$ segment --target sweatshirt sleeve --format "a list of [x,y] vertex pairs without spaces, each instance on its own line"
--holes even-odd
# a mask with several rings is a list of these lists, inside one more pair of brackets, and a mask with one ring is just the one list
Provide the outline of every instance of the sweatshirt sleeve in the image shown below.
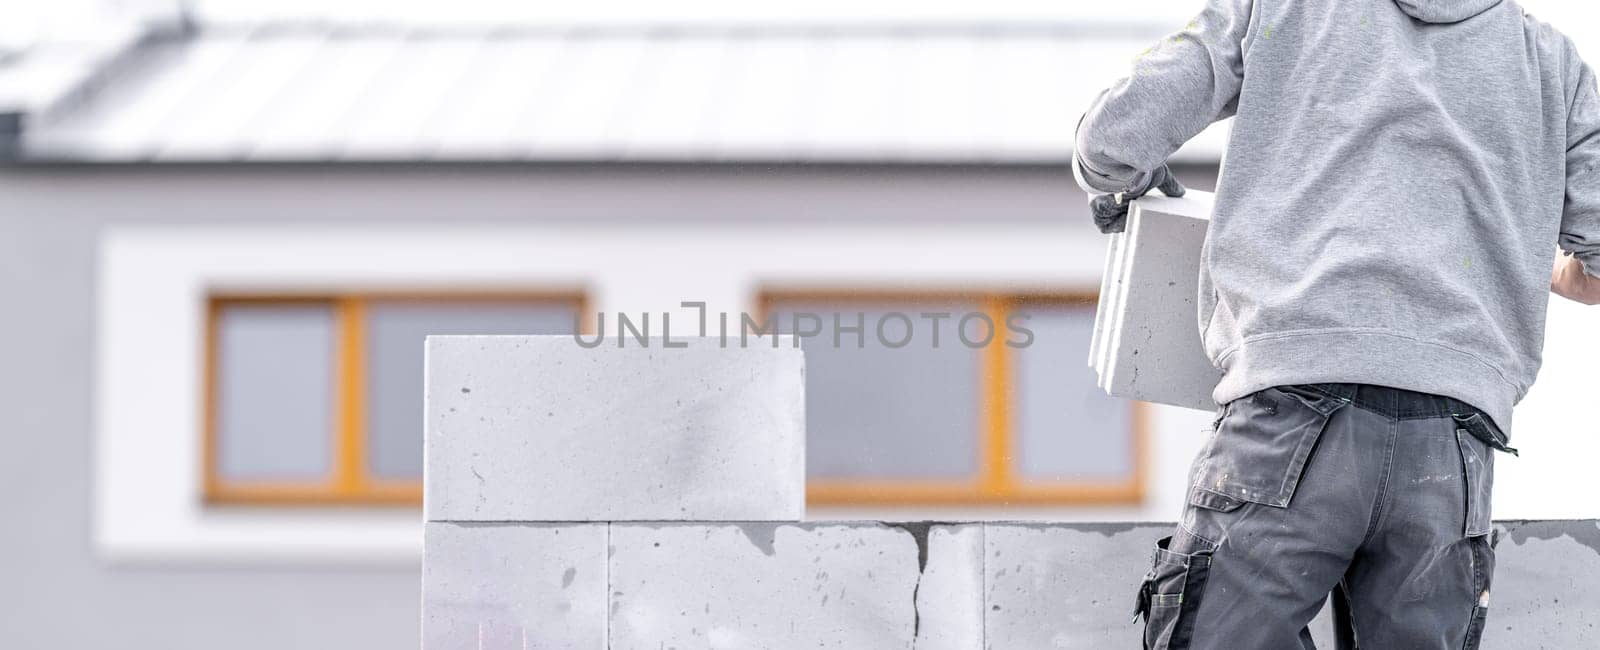
[[1575,79],[1574,90],[1568,114],[1566,188],[1558,241],[1558,247],[1577,256],[1589,276],[1600,277],[1600,95],[1593,70],[1578,57],[1575,49],[1568,43],[1569,78]]
[[1136,57],[1131,73],[1100,94],[1080,121],[1075,138],[1074,173],[1083,189],[1093,194],[1143,190],[1150,173],[1160,167],[1177,149],[1212,123],[1233,115],[1242,83],[1244,43],[1250,32],[1252,0],[1208,0],[1205,9],[1182,30],[1160,41]]

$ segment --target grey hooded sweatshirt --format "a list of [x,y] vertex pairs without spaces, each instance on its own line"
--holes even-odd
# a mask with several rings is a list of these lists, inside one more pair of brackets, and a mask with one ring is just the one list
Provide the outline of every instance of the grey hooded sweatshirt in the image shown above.
[[1197,18],[1138,57],[1130,74],[1102,94],[1080,122],[1075,155],[1080,180],[1091,193],[1137,191],[1179,146],[1215,120],[1235,116],[1203,257],[1199,323],[1207,353],[1225,375],[1213,396],[1220,404],[1275,385],[1340,382],[1381,385],[1455,397],[1482,409],[1509,434],[1513,407],[1528,391],[1540,368],[1550,276],[1557,245],[1579,257],[1590,275],[1600,276],[1600,110],[1595,77],[1568,39],[1509,0],[1211,0]]

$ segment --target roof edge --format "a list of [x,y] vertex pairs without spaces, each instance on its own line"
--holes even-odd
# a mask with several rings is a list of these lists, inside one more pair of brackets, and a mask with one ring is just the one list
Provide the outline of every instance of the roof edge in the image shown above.
[[43,83],[34,78],[27,87],[12,90],[10,101],[0,105],[0,159],[14,160],[25,156],[25,138],[28,124],[87,100],[129,63],[144,44],[157,40],[189,37],[196,29],[191,21],[180,19],[174,21],[153,22],[115,26],[106,30],[96,38],[68,44],[41,44],[13,58],[11,65],[28,67],[31,54],[49,60],[48,65],[60,71],[44,76]]

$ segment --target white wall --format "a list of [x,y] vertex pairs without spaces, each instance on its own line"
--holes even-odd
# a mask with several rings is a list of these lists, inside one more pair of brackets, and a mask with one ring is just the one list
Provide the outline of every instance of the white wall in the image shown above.
[[[376,547],[403,559],[415,552],[415,522],[403,516],[376,519],[207,517],[192,497],[198,422],[198,332],[205,290],[413,288],[423,286],[586,288],[599,311],[614,314],[672,311],[683,335],[698,313],[678,306],[684,300],[704,300],[712,311],[755,311],[754,297],[761,287],[971,288],[1085,290],[1097,285],[1099,237],[1065,224],[945,227],[908,237],[897,227],[822,225],[795,227],[731,226],[417,228],[389,227],[355,230],[314,226],[259,228],[127,228],[105,235],[101,273],[100,542],[107,552],[215,554],[260,557],[335,552],[373,560]],[[1547,363],[1536,391],[1517,413],[1516,444],[1527,451],[1522,458],[1501,457],[1496,516],[1503,518],[1576,518],[1600,516],[1592,489],[1574,489],[1575,481],[1591,480],[1585,466],[1600,450],[1600,427],[1589,414],[1600,350],[1585,342],[1585,332],[1600,331],[1600,311],[1557,299],[1553,304]],[[1203,442],[1211,413],[1154,406],[1147,501],[1137,506],[1036,508],[813,508],[811,518],[1158,520],[1175,518],[1183,501],[1188,463]]]
[[313,225],[260,227],[133,227],[110,230],[102,236],[99,280],[96,531],[97,548],[112,560],[214,560],[246,562],[310,559],[413,562],[420,542],[417,517],[406,512],[306,513],[237,510],[220,513],[198,501],[203,313],[207,291],[307,292],[440,287],[465,289],[507,287],[589,291],[592,308],[609,315],[614,334],[617,311],[637,314],[673,312],[680,336],[692,334],[699,312],[679,306],[684,301],[705,301],[710,312],[729,312],[736,328],[740,312],[756,313],[755,297],[762,288],[829,287],[1092,291],[1098,284],[1101,240],[1063,222],[1046,225],[949,224],[908,237],[904,228],[882,225],[730,226],[690,225],[413,228],[395,224],[357,229]]

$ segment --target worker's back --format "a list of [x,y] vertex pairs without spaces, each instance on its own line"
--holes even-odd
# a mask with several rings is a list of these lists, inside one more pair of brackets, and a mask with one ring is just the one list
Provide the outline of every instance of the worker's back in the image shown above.
[[1537,375],[1556,246],[1575,252],[1589,276],[1600,269],[1600,98],[1593,75],[1566,39],[1507,0],[1212,0],[1197,20],[1138,60],[1133,73],[1102,95],[1079,126],[1075,168],[1089,190],[1112,193],[1091,199],[1097,225],[1114,227],[1127,198],[1155,188],[1177,194],[1164,161],[1180,144],[1218,118],[1235,115],[1202,265],[1200,325],[1209,355],[1225,374],[1213,396],[1224,406],[1190,473],[1186,504],[1172,536],[1157,543],[1151,568],[1136,594],[1148,649],[1225,650],[1310,647],[1307,626],[1333,590],[1346,604],[1339,628],[1353,647],[1475,650],[1488,623],[1494,561],[1491,517],[1496,449],[1505,452],[1511,412]]
[[1138,62],[1132,76],[1107,92],[1080,126],[1079,159],[1093,182],[1106,183],[1160,163],[1176,146],[1215,119],[1237,113],[1219,184],[1202,277],[1200,325],[1209,355],[1227,372],[1215,396],[1220,404],[1270,386],[1325,382],[1358,382],[1452,396],[1482,408],[1507,430],[1512,408],[1532,384],[1540,362],[1551,263],[1558,240],[1600,272],[1600,177],[1589,173],[1600,158],[1600,102],[1593,77],[1567,39],[1506,0],[1215,0],[1188,30],[1164,41]]

